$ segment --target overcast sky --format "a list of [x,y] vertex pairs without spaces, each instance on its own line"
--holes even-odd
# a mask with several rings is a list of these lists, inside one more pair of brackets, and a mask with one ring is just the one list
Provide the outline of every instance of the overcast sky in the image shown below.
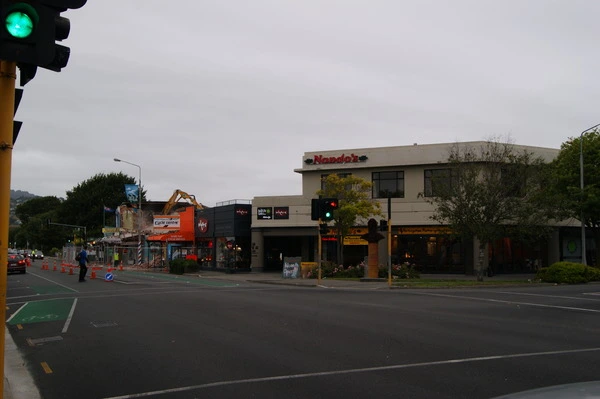
[[71,20],[71,36],[61,44],[71,47],[70,64],[60,73],[40,69],[35,79],[27,84],[16,118],[24,123],[13,152],[11,189],[28,191],[36,195],[65,197],[68,190],[99,173],[122,172],[138,179],[137,167],[112,161],[116,157],[142,166],[142,184],[150,201],[166,201],[177,188],[195,196],[199,202],[212,207],[217,202],[262,195],[301,195],[301,176],[292,170],[301,167],[303,152],[312,151],[467,141],[509,135],[516,144],[555,148],[600,121],[600,51],[598,46],[600,2],[589,0],[451,0],[169,0],[89,0],[85,7],[62,14]]

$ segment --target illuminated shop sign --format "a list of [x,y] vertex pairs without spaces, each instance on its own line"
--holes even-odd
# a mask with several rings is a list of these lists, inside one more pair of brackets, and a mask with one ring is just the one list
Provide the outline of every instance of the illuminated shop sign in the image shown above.
[[328,164],[336,164],[353,163],[364,162],[369,158],[365,155],[360,156],[352,153],[348,155],[344,154],[337,156],[330,156],[316,155],[311,158],[306,159],[304,162],[309,165]]
[[260,220],[268,220],[273,218],[272,211],[273,213],[273,208],[271,207],[258,207],[257,210],[257,219]]
[[274,219],[289,219],[289,207],[274,207]]

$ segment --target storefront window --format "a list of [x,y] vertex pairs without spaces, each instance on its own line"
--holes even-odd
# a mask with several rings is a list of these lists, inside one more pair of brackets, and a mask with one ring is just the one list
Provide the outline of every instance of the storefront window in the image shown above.
[[404,171],[391,171],[389,172],[373,172],[372,177],[373,189],[372,194],[373,198],[404,198]]

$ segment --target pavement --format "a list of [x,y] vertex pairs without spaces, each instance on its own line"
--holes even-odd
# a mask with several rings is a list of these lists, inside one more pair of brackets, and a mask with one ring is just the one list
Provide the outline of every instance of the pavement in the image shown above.
[[[195,276],[199,278],[264,284],[346,289],[367,290],[374,290],[391,289],[386,278],[382,279],[342,280],[324,278],[320,279],[284,278],[281,272],[249,272],[227,273],[219,271],[200,271],[195,273],[185,274],[191,277]],[[41,397],[33,379],[30,375],[14,341],[7,328],[5,332],[4,377],[4,386],[3,399],[40,399]],[[474,280],[474,275],[454,274],[422,274],[420,279]],[[503,274],[492,277],[486,277],[486,282],[494,279],[505,281],[510,280],[521,281],[534,279],[535,274]]]

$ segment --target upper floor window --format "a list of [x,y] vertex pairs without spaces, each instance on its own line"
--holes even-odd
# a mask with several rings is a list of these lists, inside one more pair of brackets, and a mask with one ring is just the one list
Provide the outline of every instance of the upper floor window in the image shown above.
[[447,168],[445,169],[428,169],[424,171],[424,189],[425,197],[435,197],[448,190],[452,187],[454,180],[454,174],[450,171],[452,170]]
[[391,171],[387,172],[372,172],[372,184],[373,182],[372,195],[373,198],[404,198],[404,171]]

